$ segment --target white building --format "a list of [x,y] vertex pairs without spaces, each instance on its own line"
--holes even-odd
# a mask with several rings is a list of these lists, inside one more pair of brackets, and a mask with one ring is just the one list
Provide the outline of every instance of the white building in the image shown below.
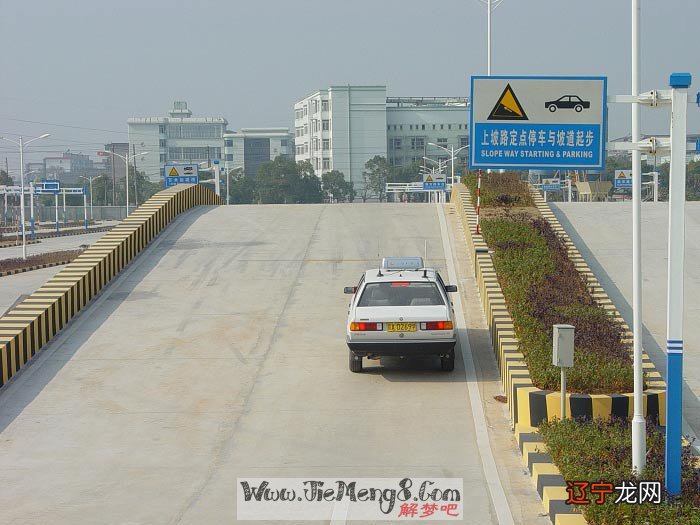
[[331,86],[327,89],[320,90],[306,97],[295,104],[295,161],[310,161],[318,176],[331,170],[338,170],[358,188],[362,188],[362,175],[366,161],[377,155],[386,157],[387,152],[386,133],[386,86],[350,86]]
[[176,101],[168,117],[141,117],[128,119],[129,143],[136,146],[137,153],[148,150],[149,154],[138,158],[138,170],[144,171],[150,180],[157,181],[162,177],[163,165],[171,163],[196,163],[223,159],[224,135],[228,121],[222,117],[193,117],[185,101]]
[[294,157],[294,136],[290,133],[289,128],[241,128],[239,132],[227,131],[224,135],[224,166],[226,170],[243,167],[246,176],[254,177],[261,165],[280,156]]
[[[387,98],[387,122],[386,135],[389,165],[397,167],[408,166],[414,162],[423,162],[424,156],[437,160],[448,160],[451,155],[437,146],[457,150],[469,144],[468,115],[468,100],[464,98],[427,97],[421,98],[412,97],[408,98]],[[466,164],[468,156],[468,147],[457,154],[460,161],[455,166]]]
[[[468,120],[468,99],[462,98],[430,97],[386,98],[386,86],[332,86],[325,90],[320,90],[295,103],[295,157],[297,161],[310,161],[318,176],[330,170],[338,170],[354,183],[356,189],[362,188],[365,162],[376,155],[386,157],[391,166],[408,166],[413,162],[421,162],[424,156],[439,160],[447,160],[451,155],[433,144],[456,150],[469,144]],[[459,153],[458,166],[466,164],[467,152],[467,147]]]

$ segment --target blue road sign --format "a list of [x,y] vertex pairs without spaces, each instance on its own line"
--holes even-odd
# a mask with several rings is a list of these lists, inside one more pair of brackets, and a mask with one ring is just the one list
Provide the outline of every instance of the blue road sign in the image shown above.
[[446,188],[446,182],[440,181],[432,181],[430,182],[423,182],[423,190],[427,191],[440,190],[445,190]]
[[542,186],[542,190],[545,191],[557,191],[561,190],[561,186],[560,182],[555,184],[543,184]]
[[605,123],[607,111],[607,77],[500,77],[472,76],[471,81],[471,100],[470,127],[472,134],[469,162],[471,169],[590,169],[603,170],[605,165]]
[[196,164],[173,164],[173,165],[164,165],[164,182],[166,188],[180,184],[199,184],[198,167]]
[[614,187],[616,189],[628,189],[632,188],[632,170],[615,170]]
[[56,179],[49,179],[44,181],[40,182],[35,185],[35,192],[43,194],[56,194],[60,193],[60,180]]
[[700,152],[700,138],[698,138],[697,140],[696,138],[696,143],[695,148],[696,152]]

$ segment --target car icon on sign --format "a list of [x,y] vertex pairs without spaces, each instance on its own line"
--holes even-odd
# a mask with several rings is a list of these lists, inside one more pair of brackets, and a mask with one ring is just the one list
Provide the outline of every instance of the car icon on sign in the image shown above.
[[545,108],[554,113],[558,109],[573,109],[577,112],[580,112],[584,109],[590,109],[590,101],[585,101],[575,95],[565,95],[556,100],[545,102]]

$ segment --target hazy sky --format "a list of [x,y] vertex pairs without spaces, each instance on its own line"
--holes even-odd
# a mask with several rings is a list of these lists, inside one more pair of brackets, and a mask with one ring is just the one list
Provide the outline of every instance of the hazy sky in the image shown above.
[[[126,140],[126,119],[131,116],[164,115],[175,100],[186,100],[196,116],[225,116],[231,129],[293,124],[293,103],[308,93],[331,84],[387,84],[389,96],[468,96],[468,75],[486,73],[486,8],[477,0],[295,0],[201,0],[186,2],[155,0],[105,2],[98,0],[0,0],[0,136],[53,134],[31,147],[30,160],[67,149],[93,154],[106,142]],[[610,95],[630,92],[630,0],[506,0],[493,12],[493,74],[608,75]],[[694,76],[693,94],[700,89],[700,0],[670,0],[651,2],[643,0],[642,90],[667,87],[669,72],[688,71]],[[668,133],[669,112],[663,109],[643,111],[643,132]],[[613,105],[610,112],[610,137],[629,133],[629,108]],[[0,143],[0,163],[8,156],[12,172],[18,167],[18,158],[10,144]],[[689,130],[700,131],[700,108],[690,107]]]

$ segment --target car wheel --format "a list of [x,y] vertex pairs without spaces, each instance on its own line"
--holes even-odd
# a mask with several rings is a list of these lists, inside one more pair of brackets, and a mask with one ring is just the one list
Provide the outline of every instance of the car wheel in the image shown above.
[[363,366],[362,361],[362,357],[357,355],[351,350],[349,350],[349,368],[351,372],[357,373],[362,372]]
[[548,107],[548,108],[550,112],[555,112],[557,108],[556,105],[553,104]]
[[441,357],[441,370],[446,372],[450,372],[454,370],[455,362],[455,354],[453,350],[447,357]]
[[574,109],[575,109],[576,112],[581,112],[583,108],[582,105],[576,105]]

